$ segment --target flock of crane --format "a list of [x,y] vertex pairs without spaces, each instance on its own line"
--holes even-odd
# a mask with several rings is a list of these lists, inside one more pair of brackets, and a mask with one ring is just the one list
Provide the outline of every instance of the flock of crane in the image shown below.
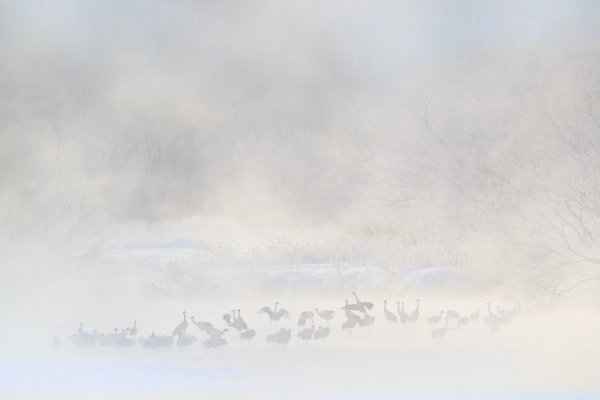
[[[69,342],[77,347],[105,346],[118,347],[131,347],[137,344],[147,348],[171,347],[175,342],[178,347],[186,347],[194,345],[197,341],[196,337],[188,333],[189,324],[187,311],[183,311],[183,320],[174,329],[170,335],[157,335],[153,332],[147,337],[136,338],[138,331],[136,320],[131,328],[115,329],[112,333],[104,334],[97,331],[85,332],[81,322],[77,332],[69,337]],[[205,335],[202,346],[208,349],[227,345],[224,335],[230,329],[236,330],[241,340],[250,341],[256,336],[256,330],[250,329],[242,317],[239,308],[223,315],[224,326],[221,330],[209,322],[196,320],[194,316],[190,316],[191,323]],[[315,309],[301,312],[298,321],[298,338],[306,342],[313,340],[323,340],[331,334],[329,324],[337,313],[333,310]],[[456,329],[480,320],[479,308],[468,315],[461,316],[457,311],[448,309],[431,316],[425,321],[431,328],[431,338],[443,338],[451,324]],[[354,291],[354,303],[349,303],[347,299],[343,307],[344,319],[341,328],[350,332],[357,327],[371,327],[376,320],[370,313],[374,307],[373,303],[360,300]],[[420,318],[420,299],[416,299],[416,308],[410,313],[405,311],[404,303],[396,302],[396,312],[389,309],[387,300],[383,301],[383,316],[389,325],[398,323],[415,325]],[[487,303],[487,315],[483,317],[483,322],[491,332],[495,332],[503,325],[508,324],[521,313],[521,304],[507,311],[498,306],[492,311],[491,303]],[[284,318],[291,319],[291,314],[276,302],[273,308],[267,306],[260,308],[259,313],[264,314],[269,318],[269,333],[273,323],[277,323]],[[266,335],[266,342],[285,345],[292,339],[292,329],[280,328],[277,332]],[[61,340],[55,335],[54,346],[59,349],[62,345]],[[315,326],[315,318],[320,318],[324,326]]]

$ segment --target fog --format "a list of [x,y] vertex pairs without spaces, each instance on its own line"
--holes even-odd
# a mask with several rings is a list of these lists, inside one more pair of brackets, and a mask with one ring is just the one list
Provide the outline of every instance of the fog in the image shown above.
[[[511,1],[214,1],[152,0],[146,1],[0,0],[0,314],[0,397],[13,398],[126,398],[204,397],[289,398],[592,398],[600,396],[600,380],[592,373],[600,367],[600,28],[600,4],[591,0]],[[94,330],[106,334],[139,324],[138,337],[169,335],[182,318],[182,311],[225,329],[224,314],[238,308],[257,336],[246,344],[230,326],[226,346],[208,350],[202,348],[203,333],[190,322],[188,332],[199,339],[192,347],[146,349],[141,341],[131,348],[77,346],[77,341]],[[316,308],[335,310],[330,338],[305,344],[297,337],[300,312]],[[375,325],[344,331],[344,301],[357,302],[352,292],[374,305],[360,317],[375,316]],[[481,319],[460,327],[452,320],[441,341],[430,337],[445,321],[429,326],[426,319],[452,308],[465,317],[479,309]],[[422,311],[416,324],[386,323],[383,300],[398,318],[397,301],[412,312],[419,297]],[[278,300],[292,318],[273,323],[257,310]],[[290,344],[278,347],[264,339],[282,328],[292,328]],[[518,308],[518,315],[501,323],[502,315]],[[55,334],[62,346],[52,348]]]

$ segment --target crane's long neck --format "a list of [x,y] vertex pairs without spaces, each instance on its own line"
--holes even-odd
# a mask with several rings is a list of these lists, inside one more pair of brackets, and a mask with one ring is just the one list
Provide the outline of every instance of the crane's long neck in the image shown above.
[[491,310],[491,304],[489,303],[487,303],[488,308],[488,312],[490,316],[493,314]]
[[387,301],[384,301],[384,312],[387,312]]

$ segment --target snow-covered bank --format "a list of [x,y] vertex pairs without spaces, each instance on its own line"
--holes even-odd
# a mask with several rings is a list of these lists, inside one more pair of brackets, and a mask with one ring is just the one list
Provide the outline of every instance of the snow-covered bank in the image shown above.
[[142,290],[149,294],[214,293],[291,292],[301,293],[308,291],[331,293],[344,293],[359,288],[366,290],[383,290],[405,292],[425,291],[436,292],[458,291],[464,293],[474,288],[476,283],[482,284],[480,278],[461,268],[445,266],[422,267],[398,266],[381,266],[373,264],[342,262],[305,263],[301,264],[258,264],[222,249],[213,249],[191,241],[179,240],[162,243],[120,246],[108,249],[98,254],[94,260],[97,268],[131,268],[144,281]]

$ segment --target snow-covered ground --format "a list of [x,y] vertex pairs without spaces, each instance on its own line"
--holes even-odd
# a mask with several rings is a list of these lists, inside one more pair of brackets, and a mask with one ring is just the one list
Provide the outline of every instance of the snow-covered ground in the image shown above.
[[[596,399],[600,394],[600,382],[596,374],[600,367],[600,322],[597,315],[575,310],[548,312],[524,312],[493,335],[481,321],[459,329],[451,326],[443,340],[433,340],[425,318],[436,313],[442,304],[423,301],[422,317],[415,327],[386,324],[383,320],[383,306],[378,300],[371,314],[377,319],[374,327],[356,329],[351,333],[341,330],[341,310],[331,324],[332,335],[321,342],[304,343],[297,338],[297,317],[305,301],[287,298],[283,305],[293,313],[293,319],[280,321],[279,326],[292,328],[292,339],[286,347],[265,342],[266,334],[277,329],[275,325],[270,328],[266,316],[256,312],[264,300],[247,300],[241,306],[243,316],[250,327],[256,329],[258,335],[250,342],[242,342],[233,330],[225,334],[228,346],[207,351],[199,343],[188,348],[176,347],[150,350],[137,346],[133,348],[73,348],[65,337],[75,332],[78,324],[72,316],[65,316],[73,322],[47,325],[35,334],[23,334],[0,353],[0,398],[111,398],[115,399],[136,398],[153,399],[176,398],[244,398],[249,399],[280,398],[356,398],[475,399],[484,398],[563,399]],[[216,301],[186,304],[154,304],[150,307],[114,309],[112,320],[98,320],[89,314],[83,329],[107,332],[113,327],[131,326],[128,315],[137,317],[140,337],[153,332],[167,334],[182,320],[179,310],[184,307],[199,320],[207,320],[222,327],[221,314],[236,304],[218,305]],[[63,340],[63,349],[53,349],[51,327]],[[187,331],[201,341],[205,336],[191,324]],[[319,299],[318,305],[334,309],[339,304]],[[456,303],[461,311],[467,311],[465,303]]]
[[[521,314],[494,334],[480,321],[458,328],[451,324],[444,339],[434,340],[425,319],[451,307],[465,316],[479,309],[482,319],[487,313],[487,300],[506,309],[516,306],[516,299],[504,298],[495,293],[470,292],[474,277],[457,268],[443,267],[394,269],[344,263],[251,267],[219,263],[224,254],[190,242],[179,241],[168,244],[125,246],[98,253],[93,260],[78,261],[66,267],[76,285],[59,277],[39,282],[32,301],[22,300],[13,323],[0,329],[0,398],[5,399],[199,399],[241,398],[248,399],[398,399],[600,399],[600,321],[597,310],[573,307],[542,311],[524,303]],[[246,322],[258,333],[251,342],[243,342],[232,329],[224,335],[229,345],[208,351],[200,345],[205,335],[190,323],[187,333],[196,336],[199,342],[188,348],[173,347],[160,349],[95,347],[84,349],[74,348],[67,339],[83,321],[85,331],[109,332],[131,326],[136,318],[140,337],[155,334],[170,334],[182,318],[181,311],[224,328],[223,314],[239,307]],[[299,312],[317,307],[336,310],[337,315],[330,325],[332,333],[324,341],[304,343],[296,337]],[[352,290],[357,290],[361,299],[374,302],[375,325],[350,332],[342,330],[344,300],[353,301]],[[383,313],[383,299],[394,312],[397,301],[404,302],[407,312],[414,310],[416,297],[421,298],[421,317],[414,327],[385,323]],[[270,326],[267,315],[257,313],[260,307],[277,302],[291,312],[292,318]],[[292,339],[287,346],[268,344],[264,337],[281,327],[292,328]],[[55,334],[62,339],[62,349],[54,350],[52,339]],[[155,282],[163,291],[148,291],[148,282]]]

